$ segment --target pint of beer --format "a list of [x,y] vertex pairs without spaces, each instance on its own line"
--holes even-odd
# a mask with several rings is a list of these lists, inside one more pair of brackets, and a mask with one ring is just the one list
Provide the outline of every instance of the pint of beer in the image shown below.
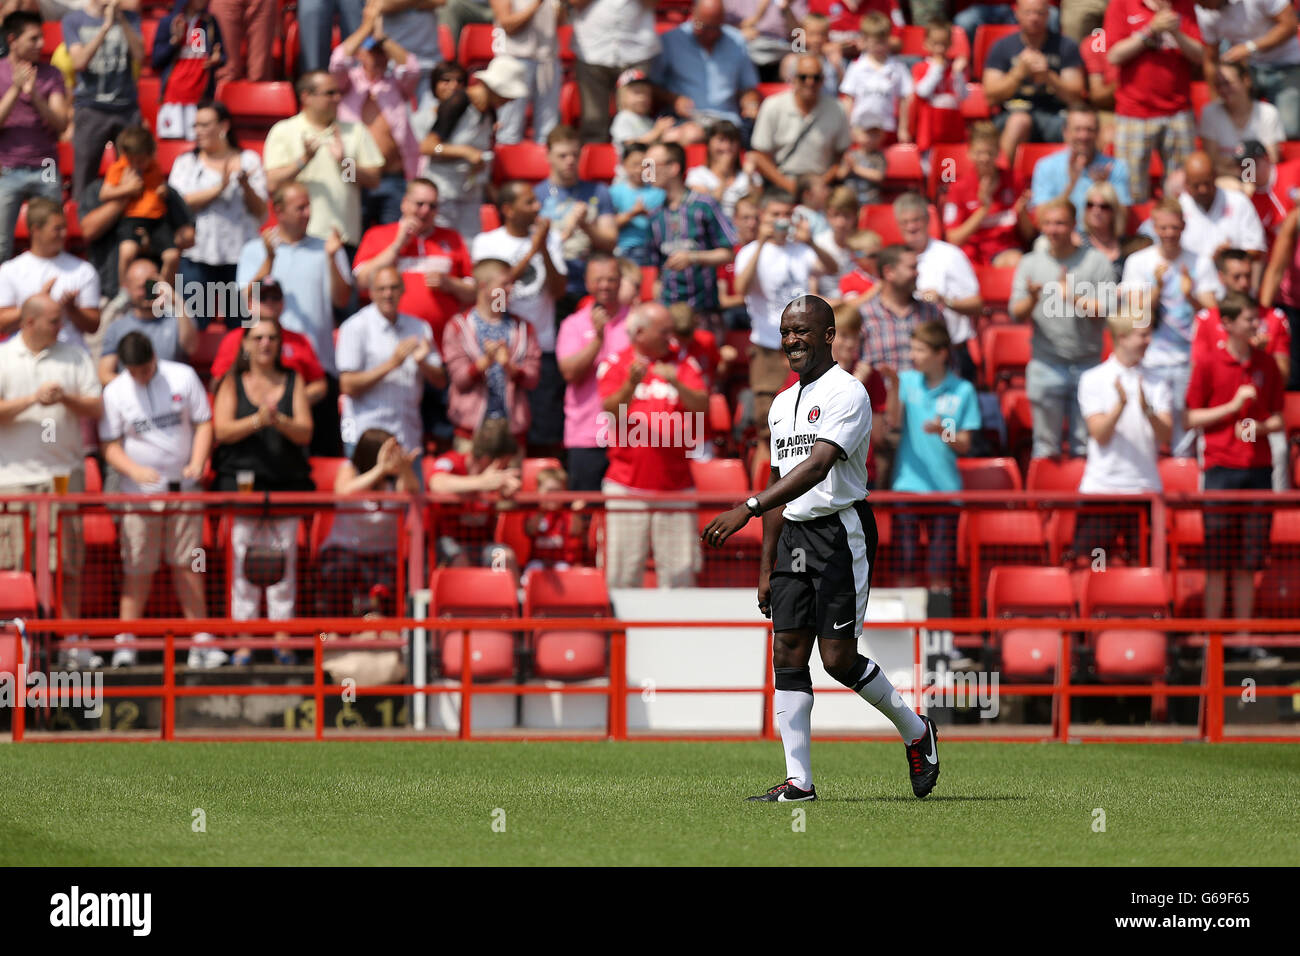
[[53,483],[54,493],[60,495],[67,494],[69,486],[69,472],[65,471],[58,471],[53,474]]
[[253,470],[241,470],[237,472],[237,480],[238,488],[241,493],[251,493],[254,489],[256,474]]

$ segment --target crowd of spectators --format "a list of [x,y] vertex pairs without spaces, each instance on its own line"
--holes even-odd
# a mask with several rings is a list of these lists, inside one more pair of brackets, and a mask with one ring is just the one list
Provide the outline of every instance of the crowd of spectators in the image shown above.
[[[739,451],[750,475],[766,476],[768,407],[791,380],[778,326],[786,303],[818,291],[837,309],[837,360],[865,384],[879,415],[872,451],[872,487],[910,493],[960,491],[959,457],[992,452],[1005,432],[983,334],[993,324],[1033,330],[1023,385],[1033,416],[1031,458],[1087,458],[1082,493],[1159,491],[1158,454],[1201,458],[1206,489],[1288,487],[1282,390],[1299,385],[1288,321],[1300,315],[1300,219],[1288,144],[1300,138],[1300,48],[1294,7],[1282,0],[1026,0],[1004,5],[885,0],[565,0],[300,0],[296,13],[298,111],[245,143],[239,104],[221,96],[229,82],[273,80],[277,8],[266,0],[179,0],[155,19],[143,0],[74,0],[63,5],[54,57],[36,0],[8,0],[0,65],[0,469],[0,494],[85,487],[87,455],[103,459],[108,487],[154,499],[174,490],[311,490],[311,457],[344,457],[331,490],[514,494],[522,456],[559,458],[544,487],[609,495],[603,549],[611,586],[638,585],[651,552],[659,586],[689,586],[702,567],[687,507],[647,510],[644,498],[693,489],[691,460]],[[233,520],[232,616],[293,616],[300,519],[270,514]],[[185,615],[205,616],[204,598],[182,559],[197,532],[192,512],[123,515],[121,618],[141,617],[158,563],[168,562]],[[323,546],[325,578],[357,581],[315,601],[324,612],[365,608],[367,589],[392,582],[394,514],[341,509]],[[1227,568],[1237,615],[1250,613],[1241,555],[1266,552],[1267,512],[1206,526],[1224,542],[1207,584],[1206,609],[1223,609]],[[934,588],[951,587],[955,526],[940,516],[897,526],[906,574]],[[439,561],[497,561],[487,509],[468,505],[438,532]],[[581,561],[576,518],[551,508],[526,524],[544,563]],[[61,544],[62,614],[78,615],[79,527],[69,518]],[[492,57],[483,66],[444,60],[469,24],[493,24]],[[686,420],[710,410],[711,393],[740,413],[726,435],[695,434]],[[0,520],[0,564],[26,567],[21,515]],[[628,421],[675,421],[677,442],[629,440]],[[584,176],[584,148],[611,143],[612,180]],[[523,143],[544,152],[546,171],[526,175],[502,156]],[[216,667],[226,655],[198,647],[190,663]],[[158,102],[145,105],[142,68],[155,78]],[[996,274],[1010,294],[993,302],[986,283]]]

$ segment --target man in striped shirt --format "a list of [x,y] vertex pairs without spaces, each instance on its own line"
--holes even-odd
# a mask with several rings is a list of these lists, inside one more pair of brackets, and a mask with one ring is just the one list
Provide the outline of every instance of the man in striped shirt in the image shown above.
[[881,280],[878,286],[879,291],[860,307],[862,318],[862,359],[872,366],[886,366],[898,372],[911,370],[910,341],[913,330],[930,320],[943,320],[943,314],[938,305],[915,298],[918,269],[916,252],[900,244],[893,244],[882,250],[878,257]]
[[679,301],[689,303],[700,317],[700,328],[714,333],[721,346],[724,334],[720,317],[716,269],[732,261],[737,238],[735,228],[711,196],[686,189],[684,180],[686,165],[685,150],[677,143],[665,143],[652,146],[647,154],[647,167],[644,178],[665,191],[667,198],[664,204],[650,219],[650,262],[660,270],[655,299],[668,306]]

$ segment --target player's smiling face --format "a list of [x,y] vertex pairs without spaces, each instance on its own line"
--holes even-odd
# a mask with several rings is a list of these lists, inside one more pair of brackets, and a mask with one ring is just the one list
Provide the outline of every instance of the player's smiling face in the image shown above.
[[820,366],[829,360],[834,333],[833,326],[828,329],[808,310],[791,306],[783,314],[781,324],[782,348],[786,354],[792,370],[798,373]]

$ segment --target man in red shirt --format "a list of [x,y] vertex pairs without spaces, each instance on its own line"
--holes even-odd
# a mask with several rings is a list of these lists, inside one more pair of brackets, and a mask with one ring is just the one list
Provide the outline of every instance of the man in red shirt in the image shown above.
[[[1249,490],[1268,493],[1272,488],[1270,444],[1266,436],[1283,429],[1283,382],[1274,360],[1250,343],[1258,333],[1259,311],[1256,302],[1244,294],[1229,292],[1218,306],[1227,338],[1223,347],[1202,355],[1193,365],[1187,393],[1187,426],[1204,430],[1204,489],[1208,491]],[[1252,501],[1241,501],[1234,511],[1207,506],[1204,523],[1206,577],[1203,607],[1207,618],[1222,617],[1225,604],[1227,571],[1232,570],[1233,613],[1239,619],[1251,617],[1254,597],[1254,572],[1262,568],[1269,546],[1271,515],[1267,508],[1251,507]]]
[[[1252,347],[1262,350],[1276,360],[1283,382],[1287,381],[1291,368],[1290,351],[1291,333],[1286,315],[1279,308],[1261,309],[1260,331],[1251,342]],[[1249,253],[1243,250],[1229,248],[1220,251],[1215,258],[1219,281],[1225,292],[1250,293],[1252,273],[1252,260]],[[1201,310],[1197,315],[1192,348],[1192,363],[1208,360],[1214,351],[1225,347],[1227,336],[1218,308]]]
[[468,249],[459,233],[436,225],[438,187],[428,179],[418,178],[409,183],[401,205],[401,217],[398,222],[372,227],[363,236],[354,261],[353,270],[360,290],[368,290],[375,275],[383,268],[396,266],[402,275],[405,291],[399,303],[399,311],[424,319],[433,327],[434,342],[441,342],[445,323],[475,301],[476,287],[470,275],[472,266]]
[[1119,67],[1119,80],[1115,95],[1115,156],[1128,164],[1132,204],[1147,202],[1150,192],[1150,154],[1158,149],[1166,171],[1180,168],[1195,149],[1196,125],[1190,97],[1193,64],[1202,62],[1203,48],[1193,0],[1178,0],[1149,6],[1146,0],[1113,0],[1107,8],[1104,29],[1109,44],[1107,59]]
[[[695,360],[678,356],[679,346],[672,337],[672,317],[665,306],[652,302],[635,306],[626,323],[631,346],[600,365],[597,374],[604,415],[596,441],[608,448],[609,465],[601,489],[606,496],[650,497],[659,492],[679,493],[694,489],[687,455],[704,440],[708,394]],[[638,587],[642,580],[649,546],[653,545],[659,587],[691,587],[699,566],[694,507],[688,503],[658,503],[652,513],[643,501],[607,502],[605,570],[610,587]]]
[[[308,401],[314,405],[327,395],[328,385],[324,371],[313,349],[310,338],[281,326],[281,360],[286,368],[295,371],[305,384]],[[275,279],[268,277],[257,283],[257,295],[251,296],[249,328],[265,317],[279,322],[283,307],[283,291]],[[221,341],[211,366],[210,375],[214,386],[233,365],[238,356],[246,329],[242,327],[228,331]]]

